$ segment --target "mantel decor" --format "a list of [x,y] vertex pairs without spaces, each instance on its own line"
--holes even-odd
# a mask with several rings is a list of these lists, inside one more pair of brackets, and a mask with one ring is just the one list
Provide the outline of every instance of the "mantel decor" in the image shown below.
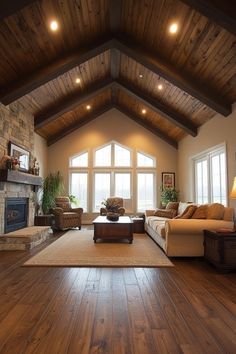
[[8,148],[8,152],[9,156],[13,157],[19,161],[19,171],[26,172],[30,171],[29,170],[29,158],[30,154],[29,151],[28,151],[21,147],[10,141],[9,140]]

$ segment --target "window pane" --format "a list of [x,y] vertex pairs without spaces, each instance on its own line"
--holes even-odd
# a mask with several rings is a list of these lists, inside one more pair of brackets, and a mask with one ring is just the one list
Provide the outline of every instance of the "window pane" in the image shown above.
[[79,201],[79,206],[83,208],[85,212],[86,210],[87,212],[87,201],[88,197],[87,192],[88,174],[86,173],[71,173],[71,184],[70,182],[71,190],[71,194],[77,197]]
[[88,165],[88,152],[82,154],[72,158],[71,161],[71,166],[74,167],[87,167]]
[[101,206],[101,202],[105,199],[107,199],[110,195],[110,173],[95,173],[94,193],[94,211],[99,211]]
[[130,199],[131,180],[131,176],[130,173],[115,173],[115,195],[119,197],[121,197],[125,199]]
[[114,146],[115,154],[115,166],[130,166],[131,164],[131,155],[129,150],[124,148],[119,145],[115,144]]
[[107,146],[100,149],[96,150],[95,155],[95,166],[111,166],[111,145],[107,145]]
[[137,155],[137,166],[140,167],[154,167],[154,159],[151,158],[143,154],[138,152]]
[[153,209],[154,207],[154,174],[152,173],[138,173],[137,188],[137,205],[138,211],[144,211],[147,209]]
[[225,160],[225,155],[226,154],[222,153],[217,155],[212,156],[211,160],[211,164],[212,170],[211,169],[212,190],[212,202],[216,202],[226,204],[226,181]]
[[196,192],[196,202],[199,204],[204,204],[208,202],[208,187],[207,168],[207,160],[203,160],[205,161],[198,161],[196,164],[196,184],[195,188]]

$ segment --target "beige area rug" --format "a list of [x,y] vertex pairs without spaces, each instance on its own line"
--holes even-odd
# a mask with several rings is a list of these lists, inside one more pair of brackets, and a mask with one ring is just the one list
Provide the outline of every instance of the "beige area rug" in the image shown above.
[[147,234],[134,234],[134,239],[132,244],[130,244],[125,241],[111,242],[97,241],[97,243],[93,243],[93,231],[89,230],[83,231],[71,230],[37,254],[24,263],[24,266],[62,266],[91,267],[169,267],[174,266],[163,252]]

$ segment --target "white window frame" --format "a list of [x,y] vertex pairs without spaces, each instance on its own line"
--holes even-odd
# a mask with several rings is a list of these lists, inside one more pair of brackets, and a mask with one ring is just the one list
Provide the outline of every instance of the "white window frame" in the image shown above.
[[143,173],[148,174],[153,174],[153,190],[154,188],[153,195],[153,209],[157,208],[156,207],[156,198],[157,194],[156,185],[156,172],[153,168],[147,167],[149,168],[137,168],[136,173],[136,209],[138,213],[143,212],[146,210],[142,210],[138,209],[138,174]]
[[[88,168],[89,164],[89,150],[85,150],[83,151],[82,151],[74,155],[69,157],[69,168],[72,169]],[[77,157],[86,153],[87,153],[88,155],[88,165],[86,166],[72,166],[72,160]]]
[[207,160],[207,169],[208,191],[208,202],[206,203],[212,203],[213,201],[213,196],[211,179],[212,169],[212,162],[211,158],[215,155],[219,155],[220,153],[224,153],[225,155],[225,179],[226,183],[225,187],[226,193],[226,207],[228,204],[228,190],[227,179],[228,181],[227,172],[227,154],[226,143],[222,143],[204,151],[204,152],[194,156],[192,159],[194,182],[193,187],[194,185],[194,200],[196,203],[197,199],[196,177],[196,163],[205,160]]

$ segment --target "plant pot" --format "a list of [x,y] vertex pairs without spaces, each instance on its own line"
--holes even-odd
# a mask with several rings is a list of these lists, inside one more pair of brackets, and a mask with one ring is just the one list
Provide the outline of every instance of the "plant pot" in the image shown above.
[[108,212],[107,215],[107,219],[111,221],[118,221],[119,219],[119,214],[117,213],[112,212]]

